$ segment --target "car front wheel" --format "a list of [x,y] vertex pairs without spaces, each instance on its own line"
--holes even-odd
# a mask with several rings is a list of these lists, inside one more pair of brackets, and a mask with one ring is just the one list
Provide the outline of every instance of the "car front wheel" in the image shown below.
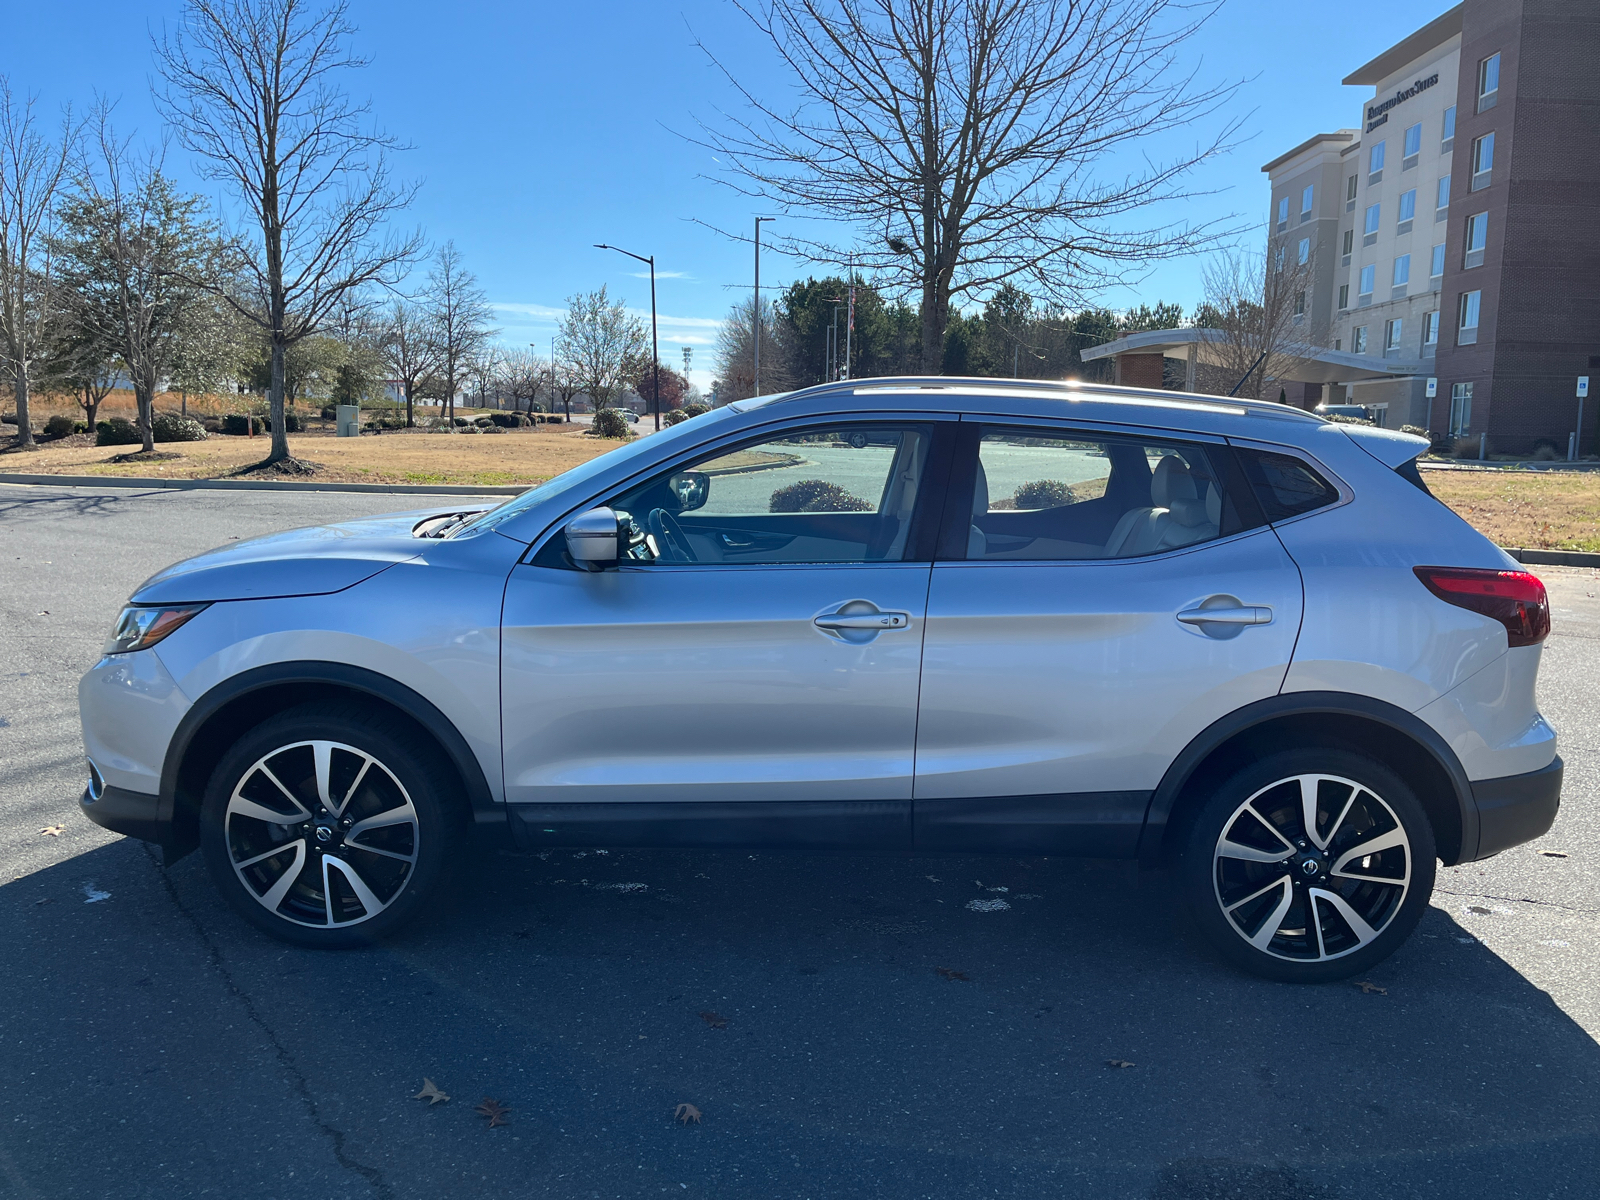
[[1205,934],[1230,961],[1252,972],[1285,982],[1323,982],[1365,971],[1391,954],[1411,933],[1428,902],[1435,878],[1435,844],[1430,824],[1419,802],[1403,781],[1382,763],[1351,751],[1307,748],[1277,753],[1239,770],[1203,804],[1188,833],[1181,867],[1183,891]]
[[201,814],[202,846],[215,883],[237,910],[258,928],[297,945],[332,948],[361,944],[386,935],[413,918],[436,889],[458,838],[450,774],[400,723],[382,713],[355,706],[317,704],[299,707],[269,719],[246,734],[221,760],[210,781]]

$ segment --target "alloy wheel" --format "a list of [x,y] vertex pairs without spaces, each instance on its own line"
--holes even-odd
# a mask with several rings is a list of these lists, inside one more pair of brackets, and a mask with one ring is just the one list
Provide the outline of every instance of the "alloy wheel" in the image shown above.
[[1379,937],[1400,911],[1412,884],[1412,850],[1404,827],[1392,807],[1368,787],[1355,780],[1330,774],[1298,774],[1277,780],[1249,796],[1226,821],[1214,849],[1213,883],[1215,897],[1232,931],[1258,951],[1292,962],[1316,962],[1341,958],[1363,948]]
[[420,824],[409,794],[394,773],[374,756],[356,747],[335,741],[311,740],[284,745],[264,755],[242,773],[229,798],[224,815],[224,833],[229,862],[251,896],[277,918],[312,928],[348,927],[372,919],[396,901],[412,877],[418,859]]

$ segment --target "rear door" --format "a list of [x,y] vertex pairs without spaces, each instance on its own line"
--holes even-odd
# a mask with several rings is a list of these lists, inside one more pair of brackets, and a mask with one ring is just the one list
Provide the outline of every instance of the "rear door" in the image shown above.
[[1197,733],[1228,712],[1280,690],[1303,611],[1300,575],[1271,529],[1264,526],[1227,447],[1217,440],[1165,434],[1104,434],[1045,424],[997,421],[964,423],[928,605],[915,778],[915,843],[926,848],[983,848],[1115,857],[1134,854],[1150,797],[1170,762]]

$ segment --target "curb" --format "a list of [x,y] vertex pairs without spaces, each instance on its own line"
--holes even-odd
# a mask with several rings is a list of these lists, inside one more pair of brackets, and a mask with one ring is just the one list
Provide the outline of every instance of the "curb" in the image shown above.
[[1479,460],[1465,460],[1454,462],[1430,461],[1419,457],[1416,461],[1420,470],[1427,471],[1506,472],[1522,472],[1545,473],[1580,472],[1600,470],[1600,462],[1548,462],[1531,460],[1514,462],[1487,462]]
[[1553,565],[1573,567],[1600,567],[1600,553],[1571,551],[1531,549],[1504,547],[1505,552],[1524,565]]
[[520,494],[535,485],[501,486],[370,484],[359,483],[226,480],[155,479],[120,476],[94,476],[0,473],[0,484],[41,485],[65,487],[126,488],[148,490],[174,490],[313,491],[417,495],[512,496]]

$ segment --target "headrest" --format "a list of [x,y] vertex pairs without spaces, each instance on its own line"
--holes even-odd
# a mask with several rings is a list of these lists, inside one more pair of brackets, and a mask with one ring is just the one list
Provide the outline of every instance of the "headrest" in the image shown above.
[[1174,455],[1166,455],[1159,462],[1154,472],[1151,485],[1152,506],[1171,509],[1177,502],[1197,500],[1197,495],[1194,482],[1182,460]]
[[985,470],[980,459],[976,464],[976,468],[972,510],[974,516],[986,515],[989,511],[989,492]]

